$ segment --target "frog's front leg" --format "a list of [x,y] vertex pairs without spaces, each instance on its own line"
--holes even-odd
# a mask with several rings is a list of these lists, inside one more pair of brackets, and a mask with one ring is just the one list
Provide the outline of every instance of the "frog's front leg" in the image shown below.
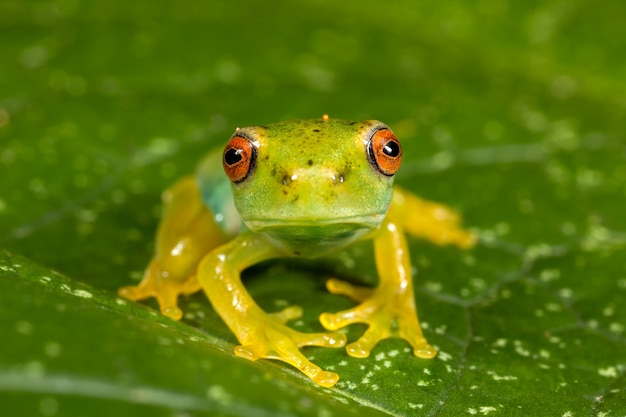
[[263,236],[251,233],[243,233],[236,239],[214,250],[201,261],[198,271],[198,281],[215,309],[237,338],[242,345],[235,348],[235,355],[251,360],[263,358],[282,360],[296,367],[319,385],[327,387],[333,386],[339,380],[336,373],[325,371],[311,362],[300,352],[299,348],[305,346],[340,347],[345,345],[345,335],[336,333],[316,333],[308,334],[295,331],[284,324],[286,320],[298,317],[300,313],[299,308],[291,307],[276,314],[268,314],[257,305],[245,289],[240,279],[240,272],[247,267],[267,259],[285,255],[272,246]]
[[372,349],[380,340],[390,337],[401,337],[412,345],[415,356],[423,358],[433,358],[437,352],[424,338],[420,327],[415,306],[409,253],[405,237],[399,223],[393,221],[392,216],[388,216],[380,227],[379,231],[374,240],[375,258],[380,281],[378,287],[374,289],[357,286],[338,280],[328,280],[327,285],[329,291],[347,296],[360,303],[358,306],[335,314],[325,313],[320,316],[321,325],[330,330],[335,330],[354,323],[363,323],[369,325],[368,329],[359,340],[347,346],[347,353],[354,357],[368,357]]

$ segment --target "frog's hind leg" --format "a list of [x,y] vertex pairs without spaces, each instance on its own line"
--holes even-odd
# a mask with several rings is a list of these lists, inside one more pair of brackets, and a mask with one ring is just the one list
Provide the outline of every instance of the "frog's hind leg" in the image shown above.
[[470,248],[476,243],[476,236],[461,227],[461,218],[454,210],[443,204],[422,199],[415,195],[395,185],[390,213],[402,226],[405,232],[416,237],[420,237],[440,245],[452,244],[462,248]]
[[121,287],[118,292],[120,296],[132,300],[140,300],[155,296],[163,314],[177,320],[183,316],[178,306],[177,300],[179,294],[190,294],[199,290],[200,286],[196,277],[196,269],[201,258],[216,247],[229,240],[215,222],[211,212],[202,201],[194,177],[187,177],[180,180],[163,194],[164,213],[158,229],[155,254],[145,271],[142,281],[136,286]]

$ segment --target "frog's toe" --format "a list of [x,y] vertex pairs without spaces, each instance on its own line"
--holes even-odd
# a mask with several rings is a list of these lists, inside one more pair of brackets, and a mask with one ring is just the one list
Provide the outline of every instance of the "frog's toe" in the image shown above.
[[399,336],[408,342],[412,346],[414,355],[417,357],[425,359],[430,359],[436,356],[437,352],[435,348],[431,346],[423,336],[421,330],[417,327],[412,327],[410,328],[406,328],[401,330]]
[[241,346],[236,346],[234,350],[234,354],[238,357],[253,361],[255,361],[260,358],[254,346],[249,345],[243,346],[245,345],[239,345]]
[[118,294],[119,296],[132,301],[136,301],[150,296],[153,294],[148,294],[144,291],[138,286],[126,286],[118,289]]
[[182,318],[183,314],[182,310],[178,307],[177,300],[179,293],[177,289],[173,288],[169,288],[163,287],[156,295],[157,300],[162,314],[175,320],[179,320]]
[[329,292],[339,295],[343,295],[348,297],[357,302],[362,302],[372,297],[373,290],[371,288],[354,285],[345,281],[340,280],[336,279],[331,279],[326,282],[326,286]]
[[134,286],[128,286],[122,287],[118,289],[118,295],[123,298],[133,301],[139,301],[153,297],[158,299],[158,295],[159,291],[149,282],[142,282],[138,285]]
[[161,309],[162,314],[174,320],[179,320],[182,318],[183,314],[182,310],[176,306],[162,306]]
[[414,355],[421,358],[426,359],[431,359],[435,357],[437,353],[436,349],[426,342],[424,338],[423,342],[418,345],[414,345]]
[[363,343],[359,340],[346,346],[346,351],[349,356],[357,358],[367,358],[370,354],[374,344],[367,344]]
[[281,323],[286,323],[291,320],[297,319],[301,317],[303,313],[302,308],[298,306],[290,306],[280,311],[272,313],[267,314],[277,320]]
[[334,348],[345,346],[347,339],[345,334],[336,332],[334,333],[298,333],[293,338],[294,342],[300,347],[307,346],[314,346]]
[[442,244],[450,244],[455,245],[463,249],[468,249],[473,247],[476,243],[476,236],[472,233],[460,228],[456,228],[454,229],[446,230],[441,233],[438,237],[438,239],[434,239],[435,243]]
[[337,330],[352,324],[361,322],[360,317],[353,313],[352,309],[337,313],[323,313],[319,316],[319,320],[323,327],[328,330]]
[[320,321],[324,328],[331,330],[337,330],[352,324],[361,323],[369,324],[370,320],[369,317],[373,312],[376,306],[370,301],[365,301],[365,302],[355,307],[335,313],[322,313],[319,318]]
[[363,358],[368,357],[376,344],[390,335],[389,327],[384,325],[376,325],[372,324],[361,338],[359,338],[356,342],[349,344],[346,348],[347,353],[352,357]]
[[322,387],[329,388],[335,385],[339,379],[338,374],[328,371],[321,371],[311,379],[316,383]]

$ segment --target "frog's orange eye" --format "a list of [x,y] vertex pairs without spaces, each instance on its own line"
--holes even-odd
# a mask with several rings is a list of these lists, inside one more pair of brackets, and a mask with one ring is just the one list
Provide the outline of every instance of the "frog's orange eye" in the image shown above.
[[237,183],[246,179],[254,170],[256,158],[256,149],[247,138],[240,136],[233,136],[227,144],[223,153],[223,167],[226,174],[232,182]]
[[402,157],[402,150],[398,140],[391,130],[387,128],[382,128],[377,130],[373,133],[367,146],[368,157],[371,165],[385,176],[393,176],[399,169]]

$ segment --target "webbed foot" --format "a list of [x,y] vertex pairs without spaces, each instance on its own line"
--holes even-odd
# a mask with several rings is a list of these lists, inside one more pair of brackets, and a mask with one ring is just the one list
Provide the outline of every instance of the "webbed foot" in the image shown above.
[[415,309],[412,293],[399,291],[383,291],[379,288],[375,289],[358,286],[340,280],[332,279],[327,282],[327,289],[332,293],[347,296],[361,304],[353,308],[336,313],[323,313],[320,317],[320,321],[327,330],[336,330],[355,323],[363,323],[369,325],[368,329],[359,340],[348,345],[346,349],[350,356],[361,358],[368,357],[374,347],[380,340],[391,337],[399,337],[407,341],[412,347],[415,356],[422,358],[433,358],[436,354],[436,350],[427,342],[422,333]]
[[297,368],[317,384],[324,387],[332,387],[338,381],[339,377],[336,373],[323,370],[305,357],[300,351],[300,347],[309,346],[331,347],[335,348],[345,346],[346,338],[344,334],[338,333],[302,333],[287,327],[284,323],[301,315],[301,309],[297,307],[290,307],[280,312],[268,314],[259,311],[252,317],[246,318],[245,323],[235,331],[242,345],[236,347],[234,352],[236,356],[251,360],[264,359],[275,359],[283,361]]
[[136,286],[127,286],[119,288],[118,295],[132,301],[136,301],[152,297],[156,298],[160,308],[161,313],[175,320],[179,320],[183,317],[183,312],[178,306],[177,300],[179,295],[186,295],[194,293],[200,289],[199,284],[195,276],[191,277],[186,280],[180,281],[174,280],[163,275],[158,267],[157,263],[153,260],[145,272],[143,280]]

